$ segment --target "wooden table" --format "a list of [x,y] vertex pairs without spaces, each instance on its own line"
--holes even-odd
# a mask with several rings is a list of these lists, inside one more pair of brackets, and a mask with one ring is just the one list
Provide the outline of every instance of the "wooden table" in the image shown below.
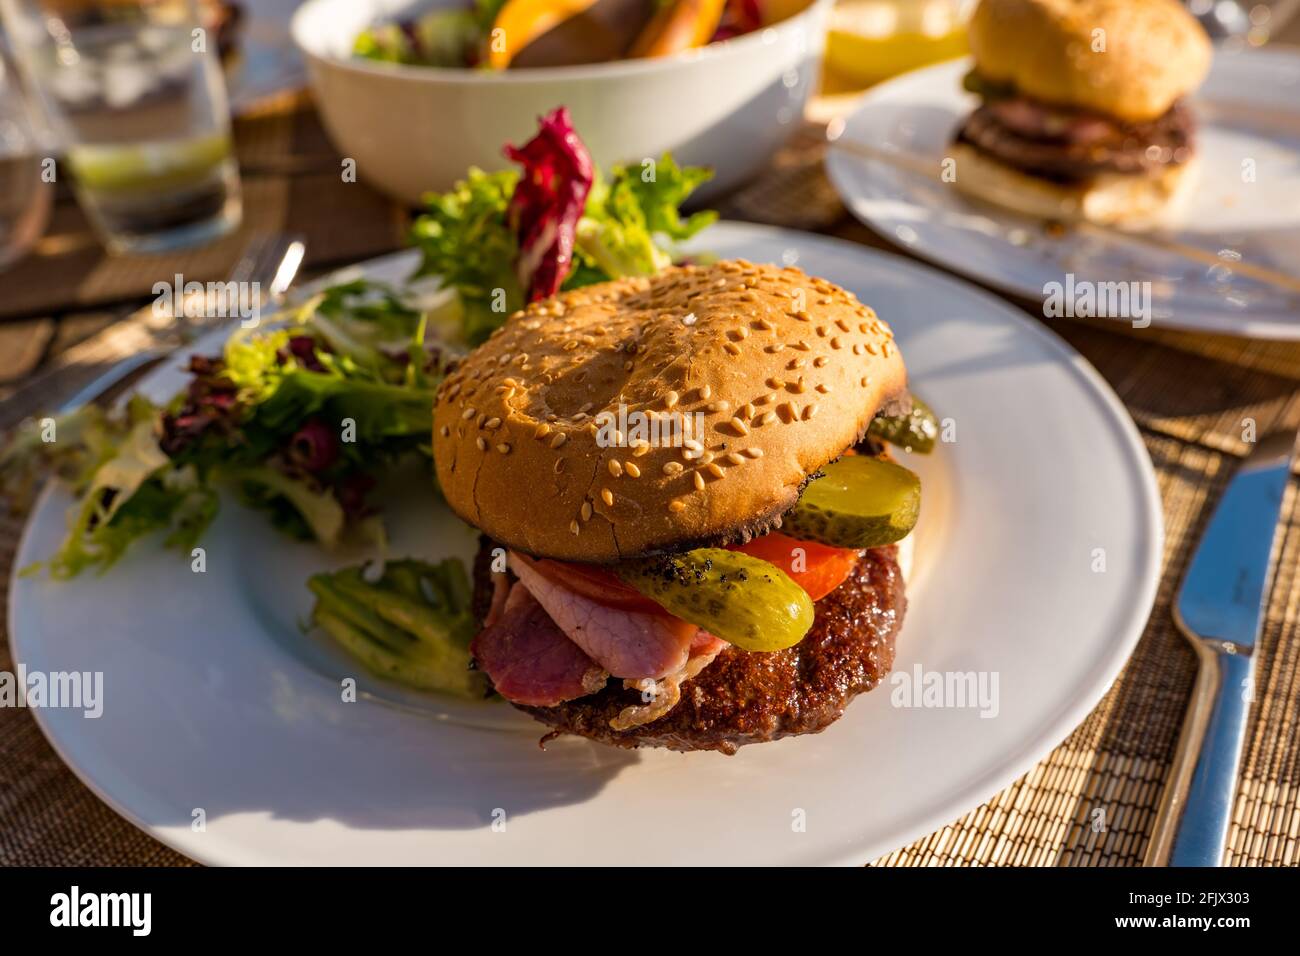
[[[1048,324],[1102,372],[1137,422],[1159,476],[1167,535],[1164,576],[1152,619],[1127,669],[1092,715],[1039,767],[958,821],[876,862],[889,865],[952,863],[1039,864],[1135,864],[1140,862],[1194,675],[1192,654],[1172,626],[1168,603],[1200,530],[1238,459],[1247,451],[1241,421],[1253,417],[1260,431],[1300,427],[1300,346],[1059,320]],[[221,279],[253,230],[290,229],[307,235],[309,274],[401,247],[411,215],[362,184],[343,184],[338,159],[305,99],[290,95],[271,102],[235,125],[245,186],[246,222],[240,233],[205,249],[172,257],[110,260],[98,249],[72,199],[60,188],[50,229],[32,257],[0,276],[0,428],[47,408],[108,362],[147,343],[152,331],[122,317],[148,300],[153,279],[178,272],[196,280]],[[1300,499],[1293,484],[1284,509],[1286,530],[1261,644],[1258,684],[1228,860],[1233,863],[1300,863],[1300,752],[1295,729],[1300,710]],[[111,812],[55,757],[25,710],[0,710],[0,864],[187,863]],[[820,129],[809,126],[757,181],[723,203],[724,215],[821,232],[899,252],[846,214],[822,172]],[[7,572],[21,523],[0,518],[0,571]],[[0,670],[14,668],[6,647],[0,647]],[[1016,303],[1042,321],[1038,303]],[[1096,829],[1097,809],[1104,810],[1105,828]]]

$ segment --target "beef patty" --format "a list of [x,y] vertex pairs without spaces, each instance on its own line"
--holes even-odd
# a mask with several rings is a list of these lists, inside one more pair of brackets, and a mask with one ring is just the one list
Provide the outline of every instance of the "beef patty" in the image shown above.
[[[729,645],[700,674],[682,685],[680,702],[662,718],[625,731],[613,731],[609,722],[625,708],[642,703],[638,691],[623,689],[621,681],[612,678],[600,692],[552,707],[519,707],[558,733],[574,734],[619,747],[659,746],[679,751],[714,750],[732,754],[742,745],[820,731],[839,718],[852,698],[875,687],[891,669],[895,642],[907,605],[896,546],[867,551],[843,584],[815,604],[815,622],[801,643],[777,652],[745,652]],[[475,565],[475,609],[484,612],[491,601],[490,544],[485,541]]]
[[1021,97],[985,102],[968,117],[956,138],[1023,172],[1064,183],[1082,182],[1103,173],[1154,175],[1168,166],[1187,162],[1193,154],[1195,126],[1191,111],[1180,101],[1161,117],[1145,123],[1126,123],[1112,117],[1076,111],[1064,111]]

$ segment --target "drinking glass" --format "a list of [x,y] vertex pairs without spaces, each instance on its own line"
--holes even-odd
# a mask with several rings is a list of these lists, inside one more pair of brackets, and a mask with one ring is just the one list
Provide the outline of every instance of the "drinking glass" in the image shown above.
[[33,128],[27,101],[8,60],[0,49],[0,269],[4,269],[23,255],[43,232],[46,224],[54,186],[49,180],[44,154]]
[[233,156],[228,107],[214,38],[200,27],[192,0],[0,0],[0,10],[17,58],[42,107],[72,175],[74,188],[89,218],[112,252],[152,253],[203,243],[236,228],[241,214],[237,165]]

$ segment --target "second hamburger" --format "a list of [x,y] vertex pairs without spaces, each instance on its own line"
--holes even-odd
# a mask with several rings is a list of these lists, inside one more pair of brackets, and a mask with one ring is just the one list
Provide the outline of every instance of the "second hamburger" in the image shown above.
[[968,29],[975,65],[965,83],[983,102],[961,125],[952,149],[959,190],[1032,216],[1065,221],[1085,220],[1106,224],[1147,225],[1189,189],[1194,168],[1196,122],[1184,98],[1204,80],[1212,52],[1204,29],[1174,0],[981,0]]

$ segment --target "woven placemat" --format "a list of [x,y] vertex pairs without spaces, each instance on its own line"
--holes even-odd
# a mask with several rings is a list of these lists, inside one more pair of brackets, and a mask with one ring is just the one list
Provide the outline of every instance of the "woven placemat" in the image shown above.
[[[1086,721],[1029,774],[949,826],[875,861],[873,865],[1135,865],[1141,861],[1194,676],[1194,656],[1171,624],[1170,601],[1208,515],[1246,446],[1242,420],[1252,418],[1260,435],[1274,428],[1300,428],[1300,347],[1216,337],[1056,322],[1051,326],[1102,371],[1137,422],[1158,473],[1166,530],[1165,569],[1151,621],[1125,671]],[[1300,498],[1294,483],[1285,503],[1283,545],[1260,644],[1256,696],[1226,862],[1236,864],[1300,864],[1300,751],[1296,731],[1300,708]],[[152,840],[106,808],[59,761],[24,710],[0,709],[0,864],[183,864],[189,861]],[[882,246],[887,245],[847,218],[820,170],[820,137],[811,129],[785,149],[768,175],[727,202],[724,212],[730,216],[814,229]],[[66,353],[61,363],[5,402],[0,427],[53,403],[104,362],[143,346],[148,329],[121,323]],[[7,519],[0,522],[0,573],[7,575],[21,525]],[[6,642],[0,649],[0,669],[13,669]]]

